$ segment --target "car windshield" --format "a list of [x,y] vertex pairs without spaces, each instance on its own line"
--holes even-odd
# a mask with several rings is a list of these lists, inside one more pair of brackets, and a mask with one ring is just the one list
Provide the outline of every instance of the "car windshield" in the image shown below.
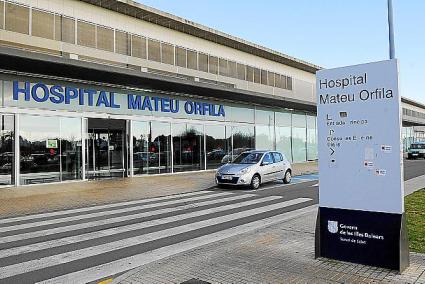
[[425,149],[425,144],[412,144],[411,147],[411,149]]
[[231,163],[238,164],[254,164],[258,163],[261,159],[263,155],[263,153],[243,153],[236,157],[235,160]]

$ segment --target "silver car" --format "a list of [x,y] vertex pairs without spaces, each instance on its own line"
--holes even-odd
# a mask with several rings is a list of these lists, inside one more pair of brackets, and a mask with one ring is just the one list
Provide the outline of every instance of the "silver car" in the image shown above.
[[275,151],[261,151],[256,150],[252,151],[243,152],[230,163],[224,165],[217,169],[215,177],[218,186],[227,185],[248,185],[253,189],[258,189],[260,185],[266,182],[279,180],[283,180],[284,183],[290,183],[292,174],[291,164],[282,153]]

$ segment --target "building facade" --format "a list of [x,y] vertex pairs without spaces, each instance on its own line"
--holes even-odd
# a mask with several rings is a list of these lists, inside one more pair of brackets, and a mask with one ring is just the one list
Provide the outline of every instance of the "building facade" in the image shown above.
[[[0,185],[11,186],[113,177],[120,177],[208,170],[216,168],[242,151],[249,149],[275,149],[283,152],[291,162],[303,162],[317,159],[315,76],[318,66],[189,21],[128,0],[0,0],[0,88],[1,92]],[[425,107],[406,100],[403,115],[406,120],[403,130],[407,148],[416,127],[421,121],[409,121],[408,114],[424,114]]]
[[0,36],[2,67],[0,71],[1,89],[1,185],[12,186],[108,177],[121,177],[214,169],[245,149],[276,149],[282,151],[293,163],[317,159],[314,89],[316,66],[264,48],[130,1],[21,0],[17,1],[0,1]]

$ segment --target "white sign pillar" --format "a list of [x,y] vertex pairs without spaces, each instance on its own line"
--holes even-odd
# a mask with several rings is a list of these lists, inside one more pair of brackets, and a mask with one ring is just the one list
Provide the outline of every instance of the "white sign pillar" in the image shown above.
[[323,257],[394,269],[401,271],[407,267],[409,262],[404,212],[403,162],[401,136],[401,100],[398,90],[398,64],[396,59],[391,60],[318,71],[316,84],[318,113],[319,185],[319,210],[316,228],[316,257]]

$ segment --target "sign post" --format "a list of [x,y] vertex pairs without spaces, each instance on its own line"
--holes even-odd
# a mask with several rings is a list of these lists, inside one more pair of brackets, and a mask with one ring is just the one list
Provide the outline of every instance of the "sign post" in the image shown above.
[[401,114],[400,110],[401,100],[398,90],[398,63],[396,59],[378,62],[318,71],[316,84],[318,108],[317,122],[318,126],[319,170],[319,210],[316,225],[316,257],[322,257],[403,271],[409,264],[409,258],[406,223],[404,209],[403,164],[401,138]]

